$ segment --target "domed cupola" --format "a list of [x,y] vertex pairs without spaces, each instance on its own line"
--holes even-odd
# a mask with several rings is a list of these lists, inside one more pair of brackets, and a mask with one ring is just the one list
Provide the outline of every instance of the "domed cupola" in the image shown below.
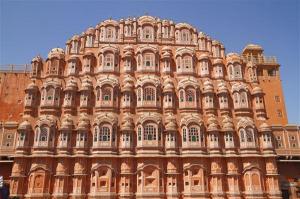
[[85,113],[81,113],[79,116],[78,124],[77,126],[77,130],[88,131],[90,127],[90,121],[88,115]]
[[219,131],[220,129],[218,122],[218,121],[215,115],[211,114],[210,114],[207,120],[207,130],[208,132],[212,132]]
[[59,76],[63,74],[63,68],[65,56],[65,53],[63,49],[61,48],[54,48],[48,53],[48,57],[46,61],[47,63],[46,76]]
[[31,62],[32,70],[31,77],[35,78],[36,77],[40,77],[41,75],[41,73],[43,69],[43,60],[39,55],[35,57],[34,57]]
[[73,121],[73,120],[70,114],[68,114],[64,115],[64,116],[61,123],[60,130],[72,130],[74,126]]
[[169,75],[164,81],[163,84],[163,93],[174,92],[174,88],[175,88],[172,80]]
[[234,131],[234,125],[232,120],[233,119],[228,116],[224,116],[224,119],[222,121],[222,131],[225,132],[231,131],[230,132]]
[[79,88],[78,87],[76,80],[73,79],[75,78],[72,78],[68,80],[67,81],[64,91],[75,91]]

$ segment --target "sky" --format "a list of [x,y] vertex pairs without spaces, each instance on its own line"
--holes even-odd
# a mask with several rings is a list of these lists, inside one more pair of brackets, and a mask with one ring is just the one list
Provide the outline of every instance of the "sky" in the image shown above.
[[95,26],[100,22],[109,18],[117,19],[141,16],[147,14],[164,19],[170,19],[176,22],[186,22],[196,27],[198,31],[204,32],[225,45],[226,53],[233,52],[240,53],[247,43],[253,43],[261,45],[264,49],[265,56],[276,56],[281,66],[280,70],[288,116],[289,123],[300,124],[300,68],[299,59],[300,53],[299,49],[300,41],[299,37],[300,29],[300,1],[294,0],[172,0],[145,0],[141,1],[135,0],[120,1],[112,0],[108,1],[84,0],[15,0],[0,0],[0,65],[11,64],[28,64],[34,56],[39,54],[45,58],[52,47],[65,47],[65,42],[75,34],[79,34],[84,31],[90,26]]

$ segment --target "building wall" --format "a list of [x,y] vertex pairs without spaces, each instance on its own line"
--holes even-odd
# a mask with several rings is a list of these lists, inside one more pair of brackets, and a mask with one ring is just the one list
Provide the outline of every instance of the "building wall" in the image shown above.
[[[24,75],[22,91],[17,96],[11,93],[11,99],[7,103],[21,97],[22,110],[16,109],[22,118],[18,118],[17,114],[9,116],[18,120],[18,128],[15,123],[3,122],[0,141],[3,157],[13,154],[14,162],[11,174],[10,192],[12,196],[31,198],[281,198],[276,159],[276,150],[281,150],[272,133],[286,139],[300,132],[296,129],[283,127],[287,120],[280,80],[279,65],[275,59],[266,57],[261,46],[251,44],[246,46],[242,54],[232,53],[225,54],[225,47],[220,43],[185,23],[175,24],[171,21],[157,19],[150,16],[143,16],[137,19],[131,19],[116,21],[110,19],[100,23],[94,28],[89,28],[84,34],[73,36],[66,44],[66,50],[55,48],[51,50],[45,60],[38,56],[33,59],[30,80]],[[8,82],[13,80],[14,74],[9,74],[9,80],[4,73],[1,77],[1,86],[4,93],[13,92],[13,87]],[[300,147],[298,137],[293,144],[283,145]],[[281,109],[281,117],[275,116],[273,110]],[[279,101],[274,102],[274,94],[279,96]],[[289,135],[285,138],[286,134],[284,129],[288,129]],[[275,123],[283,126],[271,127]],[[273,87],[277,93],[271,94]]]
[[30,74],[25,72],[11,71],[1,71],[0,74],[0,105],[1,109],[0,114],[0,121],[17,121],[22,118],[20,114],[24,113],[23,112],[24,106],[24,99],[25,93],[24,91],[26,87],[30,81]]

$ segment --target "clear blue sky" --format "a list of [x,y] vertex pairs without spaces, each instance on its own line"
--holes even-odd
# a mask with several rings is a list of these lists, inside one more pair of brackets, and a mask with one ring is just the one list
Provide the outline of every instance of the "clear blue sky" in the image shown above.
[[281,77],[284,90],[289,122],[300,124],[300,102],[299,95],[300,91],[299,39],[299,1],[295,0],[219,0],[197,0],[193,0],[133,1],[101,1],[89,0],[73,1],[69,0],[61,1],[14,0],[16,1],[1,0],[1,17],[0,64],[20,64],[29,63],[32,57],[40,53],[45,59],[50,49],[58,46],[64,48],[66,40],[75,34],[79,34],[90,26],[94,26],[101,21],[111,17],[115,19],[125,18],[129,16],[140,16],[146,13],[162,18],[171,19],[177,22],[188,22],[213,38],[222,41],[226,48],[226,53],[233,52],[240,52],[247,43],[255,43],[261,45],[265,50],[265,55],[273,55],[277,57],[281,66]]

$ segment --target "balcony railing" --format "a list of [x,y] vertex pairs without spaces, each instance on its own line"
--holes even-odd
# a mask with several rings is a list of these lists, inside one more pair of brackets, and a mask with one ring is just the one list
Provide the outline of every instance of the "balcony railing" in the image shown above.
[[31,65],[29,64],[7,64],[5,65],[0,65],[0,72],[11,73],[31,73]]
[[274,56],[261,56],[257,57],[251,56],[246,56],[246,55],[242,57],[243,61],[246,62],[250,62],[250,61],[254,63],[255,64],[277,64],[278,62],[277,63],[277,58]]

